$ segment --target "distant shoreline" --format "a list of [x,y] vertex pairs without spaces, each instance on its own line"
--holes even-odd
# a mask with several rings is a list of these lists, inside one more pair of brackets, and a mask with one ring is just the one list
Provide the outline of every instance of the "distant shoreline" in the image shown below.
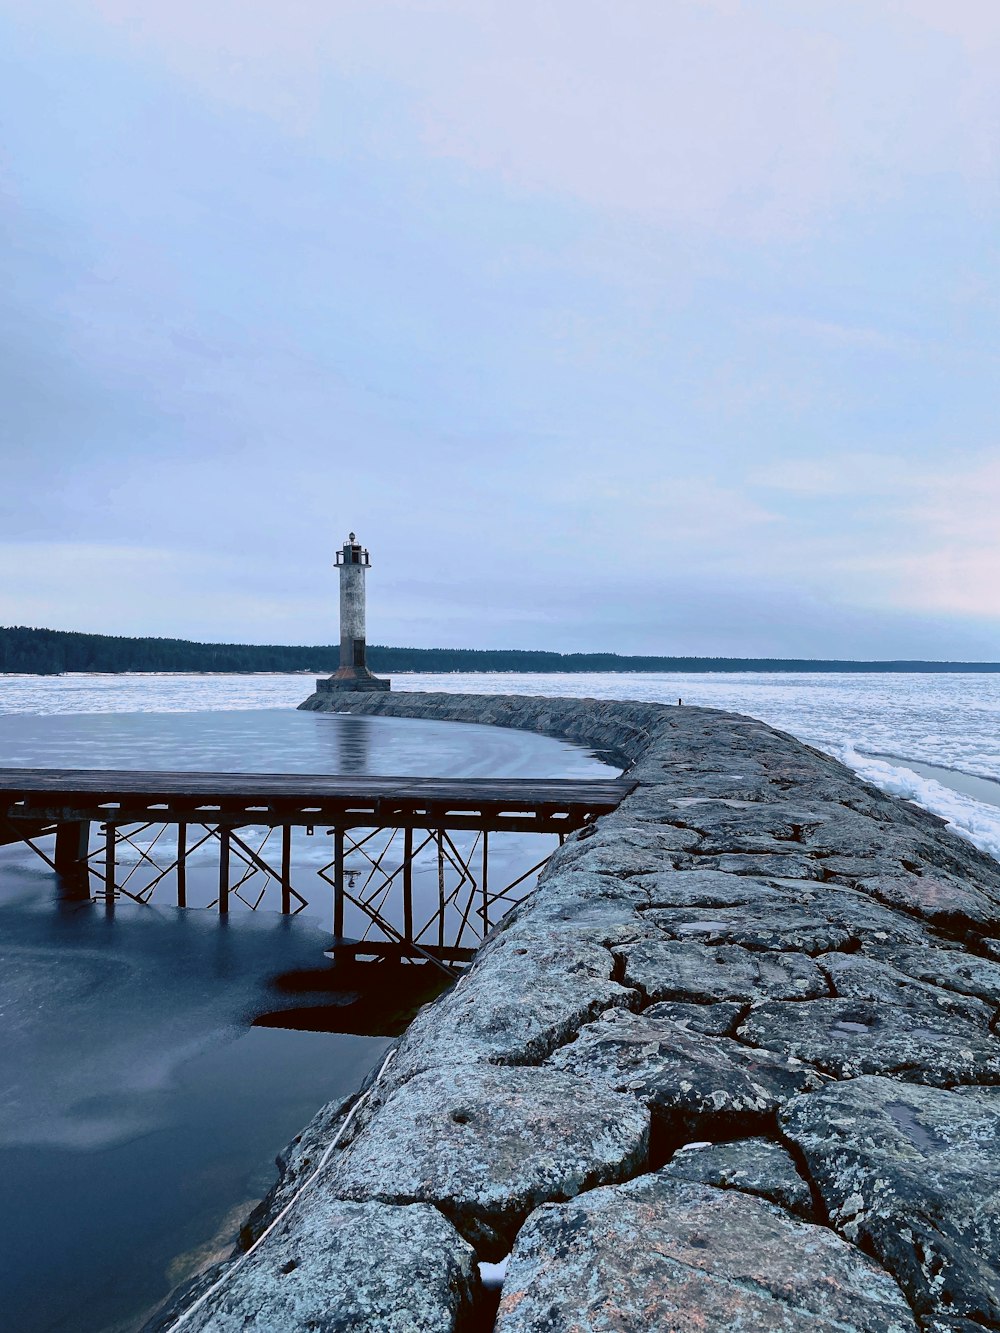
[[[99,674],[282,674],[329,675],[339,666],[339,645],[304,646],[201,643],[177,639],[121,637],[25,627],[0,627],[0,675],[22,674],[48,676],[72,673]],[[548,652],[544,651],[395,647],[368,645],[368,665],[379,674],[640,674],[663,673],[706,674],[762,673],[915,674],[1000,674],[1000,662],[757,658]]]

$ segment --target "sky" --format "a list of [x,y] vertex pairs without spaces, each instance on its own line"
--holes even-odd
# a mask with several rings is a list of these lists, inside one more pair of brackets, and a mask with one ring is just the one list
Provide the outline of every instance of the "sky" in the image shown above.
[[334,551],[352,529],[369,548],[368,639],[376,643],[639,653],[1000,660],[1000,7],[995,0],[288,0],[0,0],[0,624],[250,642],[327,643],[339,638]]

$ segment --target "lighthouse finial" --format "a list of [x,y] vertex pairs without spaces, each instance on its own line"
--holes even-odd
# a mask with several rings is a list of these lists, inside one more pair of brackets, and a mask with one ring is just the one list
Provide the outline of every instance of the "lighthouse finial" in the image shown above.
[[353,532],[349,532],[349,539],[352,544],[356,542],[356,534]]

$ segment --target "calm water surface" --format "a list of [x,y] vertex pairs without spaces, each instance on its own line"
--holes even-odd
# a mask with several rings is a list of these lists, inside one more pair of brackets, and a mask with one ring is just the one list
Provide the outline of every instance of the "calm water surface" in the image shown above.
[[[352,1092],[386,1047],[386,1039],[248,1026],[255,1018],[290,1004],[272,984],[275,977],[321,964],[329,926],[327,899],[317,898],[309,912],[288,920],[272,912],[234,911],[227,924],[211,913],[159,904],[118,906],[109,917],[99,905],[59,905],[49,869],[22,846],[0,848],[0,1279],[3,1328],[25,1333],[132,1330],[175,1284],[232,1243],[238,1222],[274,1180],[273,1158],[324,1101]],[[579,748],[519,732],[454,724],[297,713],[288,707],[241,707],[239,677],[220,706],[218,686],[200,696],[214,708],[180,711],[176,677],[161,692],[169,712],[157,712],[158,685],[145,679],[142,693],[104,678],[35,682],[6,677],[0,685],[0,765],[416,775],[608,776],[608,768]],[[296,872],[310,877],[329,852],[318,836],[299,845]],[[95,706],[101,711],[68,712],[66,703]],[[293,677],[296,703],[308,688]]]

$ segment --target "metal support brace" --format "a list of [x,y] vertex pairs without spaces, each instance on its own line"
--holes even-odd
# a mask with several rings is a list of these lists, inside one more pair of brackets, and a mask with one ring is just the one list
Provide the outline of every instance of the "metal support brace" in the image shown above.
[[403,912],[404,922],[403,935],[406,940],[413,940],[413,896],[412,892],[413,848],[413,828],[407,827],[404,831],[403,888]]
[[230,829],[226,826],[222,826],[219,831],[220,845],[219,891],[218,908],[220,914],[226,915],[229,911],[230,875]]
[[334,832],[334,889],[333,934],[339,939],[344,935],[344,829],[337,827]]
[[116,886],[115,882],[116,862],[115,858],[116,838],[114,824],[109,821],[104,825],[105,839],[105,860],[104,891],[105,905],[109,908],[114,907]]
[[182,908],[187,906],[186,890],[187,886],[186,878],[187,862],[187,826],[184,822],[178,825],[177,844],[176,877],[176,888],[177,906]]
[[281,870],[281,913],[288,916],[291,912],[291,865],[292,833],[291,826],[285,825],[282,829]]

